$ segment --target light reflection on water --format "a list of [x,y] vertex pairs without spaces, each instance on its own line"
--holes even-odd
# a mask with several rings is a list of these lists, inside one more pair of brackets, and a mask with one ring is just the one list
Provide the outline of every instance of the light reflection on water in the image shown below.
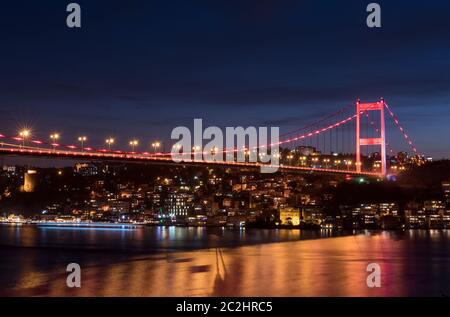
[[[295,240],[317,238],[331,233],[293,230],[248,230],[244,231],[208,230],[201,228],[168,228],[160,227],[118,231],[43,230],[32,227],[0,227],[0,254],[2,258],[0,265],[0,295],[99,296],[406,296],[449,295],[450,275],[450,250],[448,246],[450,231],[407,231],[403,233],[389,232],[374,233],[368,232],[359,235],[310,240]],[[66,277],[65,266],[73,261],[82,266],[82,289],[68,289],[65,283]],[[366,284],[366,265],[373,262],[380,264],[382,272],[382,287],[378,289],[369,289]]]

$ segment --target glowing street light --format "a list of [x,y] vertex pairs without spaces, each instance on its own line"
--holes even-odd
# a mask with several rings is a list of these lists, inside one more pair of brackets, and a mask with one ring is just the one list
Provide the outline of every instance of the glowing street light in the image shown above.
[[193,151],[193,155],[194,154],[199,151],[200,151],[200,146],[196,145],[198,146],[193,146],[192,151]]
[[87,137],[85,136],[82,136],[78,137],[78,140],[81,144],[81,151],[84,151],[84,144],[87,140]]
[[129,143],[130,147],[131,145],[132,151],[133,152],[135,152],[135,148],[138,144],[138,140],[131,140]]
[[303,166],[307,165],[306,164],[307,157],[305,156],[301,156],[300,159],[301,165]]
[[[196,145],[192,147],[192,153],[191,153],[193,156],[194,160],[197,160],[197,154],[199,151],[200,153],[201,147],[198,145]],[[201,152],[199,155],[200,155],[200,160],[201,158],[201,154],[202,156]]]
[[58,133],[53,133],[49,136],[53,147],[53,150],[56,150],[57,143],[56,143],[58,140],[60,136]]
[[346,161],[345,160],[345,165],[347,165],[347,170],[349,171],[350,170],[350,166],[354,163],[350,160]]
[[178,151],[180,151],[182,147],[182,145],[180,144],[174,144],[172,148]]
[[154,151],[155,155],[157,151],[157,150],[161,145],[162,144],[158,141],[156,141],[152,143],[151,146],[153,147]]
[[111,146],[114,144],[115,140],[116,139],[109,137],[111,138],[107,138],[105,141],[105,142],[108,146],[108,149],[111,150]]
[[289,161],[289,165],[291,165],[291,162],[294,156],[290,154],[287,156],[287,158]]
[[316,167],[319,160],[319,158],[315,157],[310,160],[313,162],[313,166]]
[[22,145],[23,147],[25,146],[25,142],[26,140],[31,134],[30,130],[26,129],[21,131],[20,130],[19,135],[22,141]]

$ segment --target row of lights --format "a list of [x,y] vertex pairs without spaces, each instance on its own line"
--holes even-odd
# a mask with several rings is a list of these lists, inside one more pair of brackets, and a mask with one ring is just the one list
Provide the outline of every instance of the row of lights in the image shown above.
[[[25,129],[19,132],[19,135],[22,141],[22,145],[25,146],[25,141],[31,134],[30,130]],[[52,143],[53,149],[55,150],[57,145],[56,143],[60,137],[59,133],[53,133],[49,136]],[[115,142],[115,138],[110,137],[105,140],[105,142],[108,146],[108,148],[110,151],[112,146]],[[81,136],[77,138],[81,145],[82,152],[84,149],[84,144],[87,140],[87,136]],[[139,141],[135,139],[128,142],[131,147],[134,153],[136,147],[139,143]],[[156,154],[157,149],[161,146],[161,142],[155,140],[151,145]],[[343,163],[347,166],[348,170],[353,163],[351,160],[344,160]],[[200,150],[200,146],[195,146],[191,149],[195,152]],[[319,162],[319,158],[315,157],[310,160],[315,163]],[[326,158],[322,160],[327,166],[330,161],[331,160]],[[291,161],[294,157],[291,153],[286,157]],[[299,159],[304,163],[307,159],[307,157],[303,156]],[[212,155],[218,152],[218,148],[212,149]],[[373,168],[379,168],[381,164],[375,163]],[[362,162],[356,162],[354,166],[361,166]],[[334,163],[337,164],[341,164],[341,160],[335,160]],[[406,169],[402,166],[398,168],[399,170]],[[397,166],[393,166],[392,169],[397,169]],[[281,157],[281,154],[278,154],[278,157]],[[247,149],[244,150],[247,152]],[[181,147],[179,144],[179,148]]]
[[[30,130],[23,130],[18,133],[25,145],[25,141],[31,134]],[[59,133],[54,133],[50,135],[50,139],[54,148],[58,145],[56,143],[60,137]],[[112,146],[115,142],[115,138],[110,137],[105,140],[105,142],[108,146],[108,148],[110,151]],[[84,144],[87,140],[87,136],[79,136],[78,140],[81,144],[81,148],[84,149]],[[135,139],[128,142],[131,147],[133,151],[137,145],[138,147],[139,141]],[[161,142],[157,141],[151,144],[151,145],[155,152],[161,146]],[[191,149],[195,152],[200,151],[200,146],[195,146]],[[218,152],[218,148],[216,147],[211,151],[213,155]],[[291,160],[295,157],[291,154],[287,155],[287,159]],[[329,163],[331,159],[323,159],[323,163]],[[317,158],[312,158],[312,162],[317,162],[320,160]],[[303,156],[299,159],[304,162],[307,158]],[[247,149],[245,148],[246,155],[249,154]],[[340,164],[340,161],[335,161],[336,164]],[[178,149],[180,149],[182,145],[178,145]],[[281,157],[281,154],[278,154],[278,157]],[[351,161],[349,161],[349,162],[351,166]]]
[[[22,142],[22,146],[25,146],[25,140],[31,136],[31,131],[27,129],[19,131],[19,138],[20,136]],[[54,150],[56,149],[57,143],[60,137],[60,133],[52,133],[49,137]],[[110,137],[105,140],[105,142],[108,146],[108,148],[110,151],[112,147],[115,142],[115,138]],[[84,150],[84,146],[86,141],[87,141],[87,137],[85,136],[79,136],[78,141],[81,145],[81,149]],[[129,141],[129,145],[131,146],[133,153],[135,150],[136,146],[138,146],[139,142],[138,140],[134,139]],[[157,141],[156,141],[151,144],[151,145],[155,152],[156,154],[157,149],[161,147],[161,142]]]

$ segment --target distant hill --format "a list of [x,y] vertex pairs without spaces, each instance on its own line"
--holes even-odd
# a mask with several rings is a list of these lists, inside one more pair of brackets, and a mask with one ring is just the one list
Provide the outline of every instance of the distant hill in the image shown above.
[[426,188],[431,191],[441,191],[441,185],[442,181],[446,181],[450,180],[450,160],[439,160],[441,161],[431,162],[423,165],[409,170],[399,175],[398,182],[401,186],[408,187],[422,188]]

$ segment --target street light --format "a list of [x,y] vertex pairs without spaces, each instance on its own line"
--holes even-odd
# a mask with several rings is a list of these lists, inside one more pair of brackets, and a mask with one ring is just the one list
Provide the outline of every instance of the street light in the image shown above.
[[112,137],[108,138],[105,140],[106,144],[108,144],[108,148],[110,152],[111,149],[112,143],[113,145],[115,141],[114,138],[110,138]]
[[293,158],[293,155],[289,154],[287,157],[287,158],[289,161],[289,165],[291,165],[291,162]]
[[300,157],[301,165],[303,166],[307,165],[306,164],[307,157],[306,156],[302,156]]
[[59,138],[60,137],[58,133],[54,133],[50,135],[50,139],[52,144],[51,144],[53,148],[53,150],[56,150],[57,143],[56,143]]
[[154,151],[155,155],[158,147],[159,148],[161,145],[162,144],[158,141],[156,141],[152,143],[151,146],[153,147]]
[[21,131],[20,130],[19,135],[22,141],[22,145],[23,147],[25,146],[25,142],[26,138],[28,138],[29,137],[31,133],[30,130],[26,129]]
[[138,144],[138,140],[131,140],[129,143],[129,144],[132,148],[132,152],[134,153],[135,152],[135,148]]
[[351,170],[350,169],[350,166],[354,163],[350,160],[346,161],[345,163],[347,166],[347,171]]
[[314,163],[313,164],[312,163],[313,167],[317,167],[317,164],[319,160],[319,158],[315,157],[310,160]]
[[172,147],[178,151],[180,151],[182,147],[182,145],[180,144],[176,144]]
[[85,136],[81,136],[77,138],[79,139],[78,140],[81,144],[81,150],[83,153],[84,149],[84,144],[87,140],[87,137]]

